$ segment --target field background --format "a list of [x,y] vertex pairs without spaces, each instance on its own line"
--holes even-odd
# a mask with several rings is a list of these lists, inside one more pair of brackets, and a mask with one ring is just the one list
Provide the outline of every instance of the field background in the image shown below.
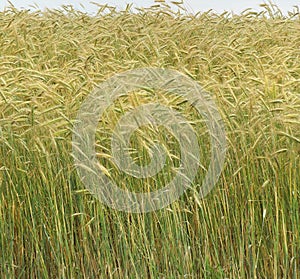
[[[134,12],[128,10],[116,12],[113,8],[102,8],[95,18],[74,10],[39,12],[19,11],[12,8],[0,14],[0,278],[300,278],[300,22],[299,13],[283,17],[279,10],[266,7],[263,13],[246,12],[238,16],[203,13],[195,16],[173,12],[162,3],[160,7]],[[199,172],[194,191],[188,191],[181,199],[164,209],[146,214],[134,214],[115,211],[103,205],[86,190],[78,178],[71,154],[72,129],[80,104],[96,85],[115,74],[126,70],[148,66],[175,69],[191,77],[214,97],[226,126],[228,150],[224,171],[214,190],[203,200],[199,199],[196,191],[205,173]],[[108,173],[129,188],[137,189],[146,184],[121,176],[109,162],[107,132],[124,111],[153,100],[161,100],[183,111],[202,135],[203,161],[204,171],[209,157],[205,152],[209,147],[202,125],[197,116],[178,100],[168,100],[151,92],[134,92],[109,109],[97,135],[99,156]],[[147,149],[145,139],[137,134],[133,144],[137,151]],[[170,146],[175,158],[179,157],[175,141],[163,138]],[[146,185],[162,186],[165,174]],[[149,129],[140,134],[154,137],[164,130],[153,131]],[[146,151],[134,159],[147,161]]]

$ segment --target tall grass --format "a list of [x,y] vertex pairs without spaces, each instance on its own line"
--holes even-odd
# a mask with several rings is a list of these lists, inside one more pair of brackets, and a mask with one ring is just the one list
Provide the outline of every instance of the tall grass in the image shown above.
[[[300,13],[290,13],[287,17],[267,6],[264,13],[245,12],[241,15],[217,15],[210,12],[193,15],[172,12],[166,5],[133,13],[130,9],[119,11],[109,8],[101,8],[95,18],[74,10],[50,10],[42,13],[16,10],[12,7],[0,13],[0,271],[0,278],[298,278],[300,274],[300,31]],[[196,191],[188,191],[181,199],[164,209],[146,214],[133,214],[115,211],[103,205],[84,188],[77,175],[71,154],[72,127],[81,103],[96,85],[118,72],[148,66],[176,69],[196,80],[214,97],[225,122],[229,147],[224,171],[214,190],[204,199],[200,200]],[[127,110],[154,99],[159,100],[184,112],[200,135],[204,170],[207,165],[209,144],[200,119],[177,99],[163,97],[156,92],[134,92],[110,107],[99,125],[97,136],[97,148],[99,159],[121,186],[136,189],[140,187],[160,187],[168,178],[165,173],[153,180],[138,181],[117,172],[109,162],[109,132],[113,123]],[[171,167],[180,154],[171,135],[161,128],[154,130],[139,130],[132,139],[135,160],[148,161],[146,139],[157,137],[169,147],[175,161],[168,161]],[[197,189],[205,173],[202,168],[193,186]]]

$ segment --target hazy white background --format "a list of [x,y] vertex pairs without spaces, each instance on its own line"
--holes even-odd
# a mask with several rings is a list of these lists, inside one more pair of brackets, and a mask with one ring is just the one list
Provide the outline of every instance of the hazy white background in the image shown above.
[[[189,12],[195,13],[199,11],[205,11],[212,9],[216,12],[221,13],[225,11],[232,11],[235,13],[239,13],[247,8],[253,8],[253,10],[258,11],[263,10],[259,5],[267,2],[262,0],[242,0],[238,1],[226,0],[185,0],[184,5]],[[93,14],[97,9],[97,7],[86,0],[51,0],[47,1],[41,0],[11,0],[15,7],[22,8],[29,8],[31,6],[36,4],[42,11],[45,7],[52,8],[57,8],[63,5],[71,4],[77,9]],[[133,3],[135,7],[149,7],[154,4],[155,4],[154,0],[99,0],[93,1],[102,4],[108,4],[117,7],[121,9],[125,7],[127,3]],[[281,10],[285,14],[289,11],[293,11],[293,6],[300,6],[300,0],[273,0],[272,2],[276,4]],[[8,0],[0,0],[0,10],[3,10],[5,6],[9,5]],[[170,0],[166,0],[167,4],[171,2]],[[81,3],[84,7],[84,8],[80,5]]]

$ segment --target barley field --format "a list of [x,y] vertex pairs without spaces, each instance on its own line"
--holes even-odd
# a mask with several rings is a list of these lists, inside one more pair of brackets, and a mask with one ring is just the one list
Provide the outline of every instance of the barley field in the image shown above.
[[[132,10],[129,6],[123,12],[107,6],[100,6],[97,16],[91,16],[68,7],[59,10],[37,11],[18,10],[11,6],[0,14],[0,278],[295,278],[300,278],[300,25],[299,7],[285,17],[275,6],[264,6],[264,11],[258,14],[248,9],[240,15],[223,14],[219,15],[209,11],[192,15],[183,10],[175,13],[163,2],[149,9]],[[117,73],[141,67],[156,67],[176,70],[195,80],[214,98],[226,127],[227,147],[226,161],[220,178],[212,191],[202,200],[197,194],[209,162],[209,138],[201,117],[186,102],[169,94],[144,90],[132,92],[116,101],[100,119],[96,137],[96,148],[100,163],[107,176],[131,191],[148,191],[161,187],[174,176],[172,167],[177,166],[180,155],[179,145],[172,135],[162,127],[140,128],[131,138],[132,158],[144,165],[151,160],[147,151],[152,139],[159,139],[169,150],[164,171],[151,178],[137,179],[121,173],[110,160],[110,132],[125,111],[155,100],[175,108],[187,117],[199,136],[202,165],[191,188],[175,202],[163,209],[141,214],[118,211],[105,206],[87,190],[79,178],[72,158],[72,132],[77,113],[83,100],[99,84]]]

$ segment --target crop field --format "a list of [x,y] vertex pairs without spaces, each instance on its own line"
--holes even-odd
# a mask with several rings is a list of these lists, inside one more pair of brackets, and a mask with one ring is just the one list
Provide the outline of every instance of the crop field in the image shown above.
[[[264,6],[264,12],[258,13],[248,10],[239,15],[226,13],[219,15],[210,11],[191,15],[183,10],[175,12],[162,2],[151,8],[135,10],[129,7],[122,11],[106,6],[99,6],[98,15],[91,16],[66,6],[61,10],[34,11],[20,10],[10,7],[0,13],[0,278],[283,278],[300,278],[300,21],[299,8],[285,16],[274,6]],[[163,126],[144,126],[137,129],[130,138],[131,159],[141,166],[149,164],[153,158],[150,151],[154,142],[159,142],[167,151],[164,168],[153,177],[137,178],[120,171],[112,159],[110,148],[112,131],[124,114],[144,104],[159,102],[181,113],[198,136],[201,163],[195,179],[187,191],[174,202],[158,210],[142,213],[120,211],[103,204],[85,186],[77,172],[72,151],[72,137],[77,114],[84,100],[98,85],[118,73],[146,67],[176,70],[199,84],[214,100],[225,125],[227,146],[225,161],[222,172],[214,188],[203,199],[198,194],[209,164],[211,142],[201,115],[186,101],[170,92],[141,88],[118,98],[107,108],[99,121],[95,138],[95,148],[101,171],[124,190],[143,192],[158,190],[173,179],[181,157],[180,146],[172,133]]]

